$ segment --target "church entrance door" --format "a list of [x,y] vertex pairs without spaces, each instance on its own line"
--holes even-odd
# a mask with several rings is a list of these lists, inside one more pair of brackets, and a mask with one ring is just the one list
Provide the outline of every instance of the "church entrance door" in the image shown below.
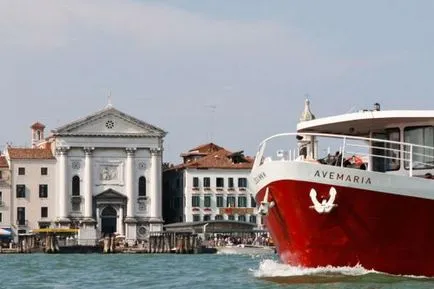
[[111,206],[107,206],[102,210],[101,215],[101,232],[104,234],[112,234],[116,232],[117,228],[116,229],[117,221],[117,211]]

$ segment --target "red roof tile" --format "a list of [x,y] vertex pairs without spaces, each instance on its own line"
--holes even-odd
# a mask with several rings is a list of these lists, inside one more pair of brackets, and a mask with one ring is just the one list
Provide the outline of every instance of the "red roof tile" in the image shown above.
[[3,168],[8,167],[8,163],[5,156],[0,156],[0,168]]
[[43,124],[39,122],[35,122],[35,124],[34,122],[30,128],[35,129],[43,129],[45,128],[45,124],[44,126]]
[[223,147],[221,147],[213,143],[206,143],[208,144],[204,144],[191,149],[185,154],[182,155],[199,154],[205,154],[217,151],[223,149]]
[[51,150],[50,149],[32,148],[8,148],[8,152],[10,160],[11,159],[54,159],[54,157]]
[[208,168],[223,169],[251,169],[253,165],[253,159],[249,157],[245,157],[241,152],[233,153],[223,148],[218,150],[200,158],[193,160],[189,162],[178,165],[169,169],[197,168],[202,169]]

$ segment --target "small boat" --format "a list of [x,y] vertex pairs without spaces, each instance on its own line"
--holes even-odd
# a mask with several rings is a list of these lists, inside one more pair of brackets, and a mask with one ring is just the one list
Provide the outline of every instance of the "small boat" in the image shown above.
[[[254,194],[267,228],[274,241],[278,255],[283,262],[291,265],[307,267],[362,265],[365,269],[400,275],[434,276],[434,143],[434,110],[381,110],[378,103],[372,109],[316,119],[310,110],[310,103],[306,99],[305,108],[295,133],[283,133],[269,137],[261,143],[249,178],[249,187]],[[294,143],[294,150],[287,150],[290,143]]]

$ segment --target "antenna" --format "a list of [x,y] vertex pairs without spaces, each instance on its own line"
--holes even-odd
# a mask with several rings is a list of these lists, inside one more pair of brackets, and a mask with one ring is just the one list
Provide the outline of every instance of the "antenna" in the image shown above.
[[108,102],[107,107],[112,107],[111,93],[111,89],[109,89],[107,99]]
[[208,116],[210,116],[210,125],[208,133],[209,141],[211,142],[213,141],[214,127],[214,120],[215,112],[217,108],[217,105],[213,104],[205,105],[210,111],[212,113]]

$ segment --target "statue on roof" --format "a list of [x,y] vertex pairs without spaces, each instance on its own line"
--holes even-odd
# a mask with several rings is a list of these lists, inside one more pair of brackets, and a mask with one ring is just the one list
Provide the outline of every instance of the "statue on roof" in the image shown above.
[[304,111],[303,111],[299,120],[300,122],[305,121],[307,121],[315,119],[315,115],[311,112],[310,106],[310,102],[308,98],[308,95],[306,95],[306,97]]

